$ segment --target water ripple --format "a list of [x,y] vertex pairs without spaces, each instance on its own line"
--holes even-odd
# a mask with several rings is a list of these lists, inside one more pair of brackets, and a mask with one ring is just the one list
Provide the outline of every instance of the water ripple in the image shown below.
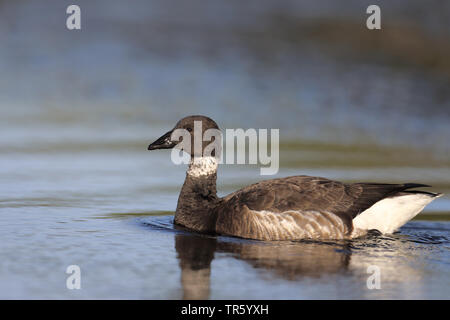
[[[389,235],[384,235],[375,230],[371,230],[368,235],[362,238],[348,241],[352,249],[358,249],[374,247],[381,248],[388,250],[395,250],[396,243],[404,243],[435,244],[449,244],[450,240],[447,235],[450,230],[448,228],[449,223],[443,222],[410,222],[397,233]],[[173,215],[164,215],[162,216],[153,216],[139,217],[137,220],[139,224],[154,230],[160,230],[172,232],[177,231],[185,231],[193,234],[193,232],[182,227],[173,225]],[[328,244],[335,245],[340,243],[332,241],[317,241],[323,244]],[[310,242],[310,240],[303,240],[303,242]],[[311,241],[315,243],[316,241]]]

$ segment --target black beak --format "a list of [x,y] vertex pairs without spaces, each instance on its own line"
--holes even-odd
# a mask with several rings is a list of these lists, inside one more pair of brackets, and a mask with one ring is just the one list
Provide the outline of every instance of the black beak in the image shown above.
[[172,131],[170,131],[168,132],[159,138],[148,146],[148,150],[167,149],[173,148],[179,142],[175,142],[171,141],[171,137]]

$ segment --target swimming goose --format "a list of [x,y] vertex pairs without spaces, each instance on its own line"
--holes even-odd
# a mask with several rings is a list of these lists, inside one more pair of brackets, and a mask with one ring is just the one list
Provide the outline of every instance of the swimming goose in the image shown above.
[[[443,194],[411,190],[418,187],[428,187],[427,185],[411,183],[399,184],[369,183],[344,183],[320,177],[314,177],[301,175],[262,181],[248,186],[222,198],[217,197],[216,183],[218,163],[217,155],[207,156],[203,153],[207,144],[203,141],[200,152],[185,149],[191,156],[185,180],[179,196],[175,214],[174,223],[197,232],[213,233],[260,240],[338,239],[349,239],[363,236],[370,230],[375,229],[382,233],[392,233],[414,217],[428,204]],[[181,141],[175,141],[173,134],[176,129],[183,129],[190,133],[193,142],[194,138],[193,130],[195,122],[201,121],[201,137],[209,129],[220,129],[213,120],[204,116],[190,116],[180,120],[174,128],[148,146],[148,150],[176,148]]]

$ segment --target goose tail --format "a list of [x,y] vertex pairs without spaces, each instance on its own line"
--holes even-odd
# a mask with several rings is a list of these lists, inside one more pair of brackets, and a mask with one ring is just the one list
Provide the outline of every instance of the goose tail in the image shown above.
[[[353,236],[357,236],[365,233],[369,230],[375,229],[384,234],[393,233],[417,215],[431,202],[444,194],[423,191],[407,190],[392,195],[377,202],[369,208],[364,211],[353,219]],[[409,184],[405,184],[409,187],[422,187],[426,185]]]

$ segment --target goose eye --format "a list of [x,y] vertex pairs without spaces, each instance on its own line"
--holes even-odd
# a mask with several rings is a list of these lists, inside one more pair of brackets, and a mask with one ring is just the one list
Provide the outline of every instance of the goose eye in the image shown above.
[[188,132],[192,132],[192,128],[190,127],[188,127],[187,130]]

